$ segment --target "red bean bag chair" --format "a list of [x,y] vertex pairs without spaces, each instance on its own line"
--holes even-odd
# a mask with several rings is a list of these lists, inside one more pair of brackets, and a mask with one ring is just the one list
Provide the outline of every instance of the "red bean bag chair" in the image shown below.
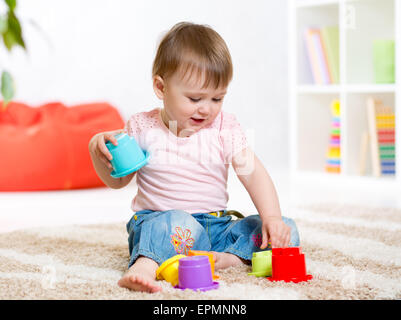
[[117,110],[112,106],[106,103],[94,103],[67,107],[60,103],[51,103],[36,107],[31,107],[20,103],[10,102],[5,109],[0,101],[0,191],[31,191],[87,188],[105,186],[98,177],[92,164],[88,149],[88,144],[93,135],[100,132],[124,128],[124,121]]

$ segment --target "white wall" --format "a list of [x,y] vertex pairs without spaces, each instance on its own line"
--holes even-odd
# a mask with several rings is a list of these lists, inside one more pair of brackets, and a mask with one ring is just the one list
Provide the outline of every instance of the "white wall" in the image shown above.
[[280,0],[167,0],[18,0],[17,14],[21,20],[28,52],[17,49],[10,55],[0,48],[0,68],[7,68],[14,76],[17,86],[16,100],[35,106],[52,101],[60,101],[68,105],[85,102],[106,101],[117,107],[125,119],[132,113],[151,109],[162,104],[153,94],[151,82],[151,68],[157,44],[162,34],[178,21],[189,21],[211,25],[226,41],[232,54],[234,65],[234,77],[223,109],[236,114],[245,129],[254,129],[256,133],[255,150],[268,169],[280,168],[288,166],[287,135],[287,2]]

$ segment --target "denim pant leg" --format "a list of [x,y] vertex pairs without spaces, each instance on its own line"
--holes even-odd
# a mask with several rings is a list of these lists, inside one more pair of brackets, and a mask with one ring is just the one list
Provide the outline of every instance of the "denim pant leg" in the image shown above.
[[[227,247],[222,251],[234,254],[246,260],[251,260],[253,252],[263,251],[260,247],[262,243],[262,230],[261,232],[262,222],[259,215],[252,215],[242,219],[233,221],[225,233],[226,238],[232,240],[227,243]],[[299,233],[294,220],[286,217],[282,217],[283,222],[291,228],[291,233],[290,246],[294,247],[299,246]]]
[[149,212],[145,214],[138,213],[135,221],[130,220],[129,237],[129,244],[131,259],[130,257],[129,268],[139,256],[144,256],[150,258],[159,264],[159,265],[172,256],[179,254],[187,254],[190,249],[197,250],[210,250],[210,241],[203,227],[193,218],[191,214],[181,210],[171,210],[167,211]]
[[233,223],[231,215],[227,215],[222,217],[216,217],[207,213],[200,213],[198,214],[192,214],[195,218],[203,227],[207,233],[209,237],[211,244],[211,251],[223,252],[224,250],[230,242],[230,238],[226,232]]

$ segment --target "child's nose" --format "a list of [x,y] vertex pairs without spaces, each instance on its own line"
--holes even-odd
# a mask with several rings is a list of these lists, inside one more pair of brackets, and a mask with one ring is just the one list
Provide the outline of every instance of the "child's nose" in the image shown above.
[[206,116],[210,114],[211,107],[208,102],[204,102],[198,109],[198,114],[202,116]]

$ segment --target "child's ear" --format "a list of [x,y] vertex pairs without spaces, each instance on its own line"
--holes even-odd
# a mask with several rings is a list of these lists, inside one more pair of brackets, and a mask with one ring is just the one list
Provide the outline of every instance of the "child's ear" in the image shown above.
[[163,100],[164,96],[165,89],[165,85],[164,81],[160,76],[156,75],[153,78],[153,88],[156,95],[159,99]]

